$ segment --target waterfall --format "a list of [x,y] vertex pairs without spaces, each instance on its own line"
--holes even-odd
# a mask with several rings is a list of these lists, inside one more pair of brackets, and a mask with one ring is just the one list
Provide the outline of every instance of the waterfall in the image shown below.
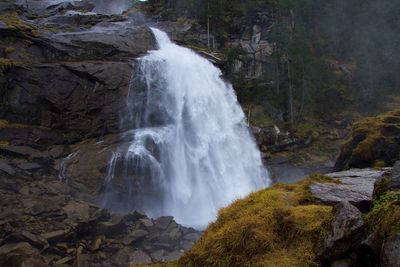
[[[164,215],[170,215],[183,225],[202,228],[216,218],[217,211],[237,199],[269,185],[269,178],[258,149],[246,126],[246,118],[238,102],[232,86],[221,79],[222,72],[208,61],[189,49],[177,45],[170,41],[167,34],[157,29],[152,30],[160,48],[139,59],[141,77],[145,86],[143,92],[130,92],[128,99],[128,109],[124,116],[134,118],[133,130],[126,134],[130,142],[124,152],[114,154],[111,160],[106,180],[104,206],[116,209],[141,210],[153,217]],[[115,182],[117,175],[120,181]],[[118,186],[113,185],[113,180]]]

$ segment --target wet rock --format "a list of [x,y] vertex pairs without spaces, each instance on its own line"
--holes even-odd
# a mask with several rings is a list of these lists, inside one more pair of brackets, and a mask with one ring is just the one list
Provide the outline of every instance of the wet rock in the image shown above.
[[[31,66],[29,70],[23,69],[16,70],[15,74],[10,74],[10,79],[16,79],[9,91],[14,99],[2,99],[10,104],[2,108],[7,110],[5,116],[16,122],[26,124],[36,124],[64,132],[71,139],[86,136],[98,136],[102,134],[119,131],[118,119],[121,105],[127,94],[132,73],[132,64],[120,62],[83,62],[79,63],[64,63],[40,64]],[[22,94],[22,88],[28,91],[29,95]],[[26,77],[22,80],[18,77]],[[117,80],[110,77],[118,77]]]
[[362,239],[363,229],[364,224],[361,212],[354,206],[347,202],[341,202],[335,206],[335,216],[331,226],[331,232],[319,246],[317,250],[319,258],[323,260],[333,260],[353,250]]
[[70,59],[77,59],[81,60],[88,59],[99,59],[101,60],[106,58],[111,59],[134,58],[144,54],[148,51],[154,48],[154,38],[150,30],[146,27],[119,27],[116,25],[113,27],[99,27],[93,31],[54,34],[48,42],[53,46],[55,54],[59,57],[66,57]]
[[382,249],[381,262],[381,266],[390,267],[399,267],[400,265],[400,234],[396,234],[391,237],[390,237],[385,241]]

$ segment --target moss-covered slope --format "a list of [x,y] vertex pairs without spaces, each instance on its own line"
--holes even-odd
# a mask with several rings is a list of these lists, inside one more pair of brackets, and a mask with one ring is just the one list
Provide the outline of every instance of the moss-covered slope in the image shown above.
[[353,125],[349,138],[344,144],[340,155],[336,163],[335,169],[339,170],[351,168],[361,168],[373,166],[380,167],[393,165],[392,164],[400,159],[400,110],[397,110],[375,117],[366,118]]
[[315,176],[294,185],[288,185],[278,184],[271,188],[253,194],[242,200],[238,200],[230,206],[221,210],[217,221],[209,226],[204,235],[194,248],[185,255],[179,262],[179,266],[313,266],[317,265],[315,249],[317,243],[326,233],[333,216],[333,210],[331,206],[316,204],[312,202],[308,187],[313,181],[332,181],[328,178]]

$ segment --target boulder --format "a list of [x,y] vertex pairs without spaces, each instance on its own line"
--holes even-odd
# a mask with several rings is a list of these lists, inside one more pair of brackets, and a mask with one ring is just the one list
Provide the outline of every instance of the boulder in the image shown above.
[[340,203],[335,206],[335,216],[331,226],[331,231],[321,244],[317,247],[318,256],[322,261],[338,259],[353,250],[362,239],[363,229],[364,224],[361,212],[357,208],[346,201]]
[[161,217],[156,220],[155,221],[155,226],[160,229],[162,230],[166,230],[170,224],[173,220],[173,217],[169,216],[165,216]]
[[385,175],[386,172],[382,170],[372,170],[368,169],[364,170],[360,169],[354,169],[349,171],[327,174],[327,176],[337,180],[337,183],[314,183],[309,186],[310,190],[314,198],[318,201],[329,204],[336,204],[345,201],[347,201],[354,205],[363,211],[366,211],[370,208],[373,198],[374,185],[377,179]]
[[374,191],[374,198],[377,199],[381,196],[390,191],[395,191],[400,190],[400,161],[397,161],[394,166],[390,173],[381,177],[376,181]]
[[127,25],[112,24],[105,27],[97,27],[91,30],[87,31],[63,33],[54,34],[47,42],[50,44],[52,49],[47,52],[49,59],[61,58],[70,60],[74,59],[83,60],[90,60],[97,59],[101,60],[108,59],[119,60],[139,57],[155,47],[154,37],[148,27],[138,27]]
[[390,267],[400,267],[400,234],[395,234],[387,239],[384,243],[382,250],[381,257],[381,266]]
[[341,149],[341,152],[335,164],[335,171],[352,168],[363,168],[370,167],[374,165],[380,166],[384,165],[389,166],[393,165],[396,161],[400,159],[400,110],[396,110],[376,117],[366,118],[358,122],[353,125],[348,139]]

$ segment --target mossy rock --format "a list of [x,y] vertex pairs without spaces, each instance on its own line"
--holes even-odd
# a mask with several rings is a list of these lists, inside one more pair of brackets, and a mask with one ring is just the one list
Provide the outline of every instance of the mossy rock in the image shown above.
[[363,168],[377,166],[390,166],[400,159],[400,110],[397,110],[375,117],[366,118],[354,124],[348,139],[344,144],[341,150],[341,153],[335,165],[335,169],[336,171],[353,168]]
[[178,266],[272,266],[276,267],[283,266],[318,266],[319,264],[316,254],[316,246],[327,234],[334,215],[333,206],[314,203],[308,188],[310,184],[317,181],[322,182],[334,182],[329,178],[317,175],[293,185],[278,184],[271,188],[252,194],[245,199],[236,201],[230,206],[221,210],[217,221],[211,224],[197,244],[179,260]]
[[383,243],[384,240],[391,237],[396,234],[400,234],[400,191],[392,191],[383,195],[378,199],[374,203],[373,209],[366,216],[366,221],[370,232],[374,232],[377,234],[377,238]]

